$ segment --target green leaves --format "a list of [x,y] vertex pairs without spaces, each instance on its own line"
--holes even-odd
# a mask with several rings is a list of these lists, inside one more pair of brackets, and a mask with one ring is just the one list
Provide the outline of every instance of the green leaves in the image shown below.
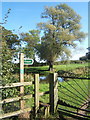
[[26,45],[20,49],[22,49],[22,53],[23,51],[27,58],[28,57],[34,58],[35,56],[34,57],[35,53],[35,49],[34,49],[38,42],[39,44],[40,40],[40,36],[39,38],[40,31],[38,30],[31,30],[27,33],[21,33],[21,42],[22,40],[25,44],[26,42]]
[[5,41],[9,49],[15,49],[15,45],[18,45],[19,43],[19,37],[15,34],[12,33],[12,31],[8,30],[3,27],[2,28],[2,42],[4,42]]
[[[12,48],[13,50],[12,43],[14,43],[10,41],[13,41],[13,36],[12,38],[13,35],[11,31],[7,30],[3,27],[2,28],[2,42],[1,40],[2,44],[1,42],[2,46],[1,52],[0,56],[1,62],[1,73],[0,73],[2,80],[2,85],[4,85],[11,82],[13,80],[13,76],[12,73],[14,69],[14,66],[12,62],[13,53]],[[11,39],[10,37],[11,35]]]
[[45,7],[44,12],[42,14],[42,18],[46,18],[47,20],[47,22],[43,22],[36,24],[43,33],[41,39],[41,44],[36,47],[37,52],[40,58],[47,61],[53,61],[53,62],[60,56],[70,56],[70,52],[69,48],[70,46],[74,48],[76,47],[76,40],[77,42],[77,43],[82,41],[85,38],[86,34],[80,30],[81,28],[80,22],[81,18],[75,11],[66,4],[60,4],[54,7]]

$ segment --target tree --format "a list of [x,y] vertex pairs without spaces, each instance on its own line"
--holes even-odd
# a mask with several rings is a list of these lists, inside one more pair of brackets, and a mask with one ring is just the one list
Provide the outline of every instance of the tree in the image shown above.
[[1,65],[0,66],[1,66],[0,71],[1,69],[0,73],[2,81],[3,86],[4,85],[11,82],[12,81],[14,81],[13,74],[12,75],[14,68],[14,64],[12,63],[12,59],[15,53],[16,49],[16,48],[15,46],[19,44],[19,37],[10,30],[4,29],[6,28],[2,26],[5,25],[7,22],[8,15],[10,14],[11,9],[8,9],[7,13],[5,15],[2,23],[0,23],[0,31],[1,35],[0,39],[1,37],[0,46],[0,51],[1,49],[0,53],[1,51],[0,56],[0,61]]
[[14,34],[13,34],[11,30],[8,30],[3,27],[2,28],[2,35],[3,41],[5,41],[8,46],[9,49],[14,50],[17,48],[15,46],[20,44],[20,41],[18,35]]
[[2,84],[5,84],[11,82],[13,79],[13,74],[12,73],[14,69],[14,64],[12,63],[12,59],[14,55],[15,50],[15,46],[18,41],[18,36],[14,34],[9,30],[5,29],[4,27],[0,26],[0,31],[2,34],[1,47],[1,49],[2,47],[0,56],[1,62],[1,66],[2,66],[1,70]]
[[5,25],[7,23],[7,19],[9,14],[11,10],[12,9],[8,9],[8,10],[3,19],[3,22],[0,23],[0,32],[1,36],[0,37],[0,65],[1,63],[0,67],[0,71],[1,81],[2,79],[1,84],[2,84],[4,85],[11,82],[13,80],[12,71],[13,73],[13,68],[14,68],[12,63],[11,60],[12,62],[13,51],[11,50],[14,50],[15,41],[16,43],[18,39],[18,36],[12,33],[12,31],[6,29],[2,26]]
[[24,47],[21,48],[21,51],[24,52],[25,56],[31,58],[29,57],[34,58],[35,58],[35,47],[40,40],[39,33],[41,32],[38,30],[31,30],[27,33],[21,33],[21,41],[25,44]]
[[[15,46],[18,44],[19,44],[19,39],[17,35],[16,34],[12,34],[14,33],[10,30],[5,29],[3,26],[3,24],[6,24],[8,16],[9,12],[10,14],[10,8],[5,16],[4,21],[5,22],[0,23],[0,36],[1,34],[0,39],[0,73],[1,85],[5,85],[11,83],[16,82],[16,79],[13,73],[14,71],[14,64],[12,63],[12,59],[14,54],[16,50]],[[4,89],[0,90],[0,91],[2,98],[0,99],[6,99],[4,98],[9,97],[15,94],[15,90],[17,93],[17,89],[15,88],[11,88],[13,89]]]
[[61,4],[54,7],[45,7],[45,9],[43,13],[42,14],[42,18],[49,20],[47,22],[39,23],[38,24],[39,29],[44,32],[41,38],[41,43],[36,46],[36,50],[38,55],[39,55],[40,59],[42,60],[42,59],[47,61],[49,65],[49,70],[52,69],[53,69],[53,64],[56,59],[61,56],[67,57],[66,56],[70,57],[69,56],[71,55],[69,47],[75,48],[77,46],[77,42],[81,42],[85,37],[86,34],[85,33],[80,31],[81,27],[80,22],[81,17],[71,8],[66,4]]
[[86,48],[88,49],[88,53],[86,53],[86,56],[89,61],[90,59],[90,47]]
[[90,60],[90,47],[86,48],[88,49],[88,51],[85,56],[80,57],[79,59],[82,60]]

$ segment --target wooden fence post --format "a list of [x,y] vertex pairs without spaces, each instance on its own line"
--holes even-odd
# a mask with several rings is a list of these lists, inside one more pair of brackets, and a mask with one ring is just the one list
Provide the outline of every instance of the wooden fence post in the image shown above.
[[37,117],[37,113],[39,108],[39,74],[35,74],[34,78],[35,84],[34,82],[35,93],[34,100],[35,112],[34,110],[35,114],[35,117]]
[[[24,82],[24,54],[22,52],[20,55],[20,81],[21,83]],[[20,95],[23,96],[24,94],[24,86],[21,86],[20,89]],[[20,106],[23,111],[24,107],[24,103],[25,105],[24,100],[20,100]]]
[[[24,82],[24,54],[22,53],[20,53],[20,81],[21,83]],[[21,120],[28,119],[29,117],[29,113],[28,112],[26,113],[21,113],[18,118]],[[20,102],[20,109],[23,110],[25,109],[25,100],[21,99]],[[20,89],[20,96],[23,97],[24,95],[24,86],[21,86]]]
[[50,97],[49,101],[50,99],[50,113],[52,114],[56,112],[58,99],[58,86],[57,73],[50,73],[49,82],[49,87],[50,95],[49,94]]

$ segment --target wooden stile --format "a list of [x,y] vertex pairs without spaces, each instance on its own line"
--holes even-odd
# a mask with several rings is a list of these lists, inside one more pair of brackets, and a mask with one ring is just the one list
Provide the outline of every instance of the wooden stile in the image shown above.
[[0,100],[1,105],[2,104],[16,101],[20,101],[20,110],[15,112],[7,113],[0,116],[0,118],[5,118],[10,117],[16,115],[18,115],[18,119],[21,120],[30,120],[30,114],[31,108],[25,108],[25,99],[27,99],[33,97],[33,95],[25,95],[24,97],[24,86],[34,84],[34,109],[35,107],[34,111],[35,115],[36,118],[39,110],[39,105],[40,105],[39,101],[39,97],[45,95],[45,94],[49,94],[50,97],[49,98],[50,104],[45,104],[45,103],[41,105],[45,108],[44,109],[45,115],[44,116],[46,119],[49,115],[49,111],[52,114],[56,112],[57,105],[58,99],[58,86],[57,73],[50,73],[49,78],[49,91],[39,93],[39,74],[35,74],[34,77],[34,83],[32,82],[24,82],[24,55],[22,52],[20,55],[20,82],[18,83],[11,83],[10,85],[0,86],[1,90],[3,88],[20,87],[20,96],[14,98],[10,98],[2,100]]
[[21,86],[32,85],[32,82],[20,82],[18,83],[13,83],[7,84],[4,86],[0,86],[0,89],[9,88],[20,87]]

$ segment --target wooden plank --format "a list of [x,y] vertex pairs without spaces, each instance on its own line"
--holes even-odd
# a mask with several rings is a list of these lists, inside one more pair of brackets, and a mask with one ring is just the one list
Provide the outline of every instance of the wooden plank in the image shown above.
[[28,99],[33,97],[32,93],[31,95],[27,95],[23,96],[23,99]]
[[50,105],[42,102],[39,102],[40,107],[44,107],[44,116],[45,118],[49,116],[50,114],[49,115],[50,111]]
[[8,118],[9,117],[18,115],[26,112],[30,112],[31,110],[31,108],[27,108],[23,110],[19,110],[14,112],[3,114],[0,115],[0,119]]
[[1,86],[0,85],[0,89],[7,88],[17,87],[29,85],[32,85],[32,82],[20,82],[22,83],[19,82],[17,83],[10,83],[9,85]]
[[37,114],[39,107],[39,74],[35,74],[34,78],[35,84],[34,85],[35,89],[34,93],[35,91],[34,95],[35,93],[34,100],[35,112],[35,116],[37,116]]
[[[58,112],[63,112],[64,110],[65,114],[67,112],[70,114],[74,114],[78,116],[78,117],[83,116],[85,119],[85,117],[90,118],[90,116],[89,115],[85,115],[75,112],[71,111],[66,109],[58,108]],[[89,120],[90,120],[90,119],[89,118]]]
[[44,91],[46,92],[41,92],[40,91],[39,96],[42,96],[46,94],[49,94],[49,91]]
[[48,106],[46,106],[44,110],[45,115],[44,115],[46,119],[50,114],[49,115],[50,111],[50,105]]
[[[62,111],[58,111],[59,113],[59,119],[62,119],[63,120],[63,116],[62,115],[68,116],[73,118],[71,119],[74,120],[72,119],[76,120],[78,120],[76,119],[81,120],[90,120],[89,118],[87,118],[73,114],[72,114],[70,110],[70,112]],[[67,119],[69,120],[69,118]]]
[[[80,108],[80,109],[84,109],[84,110],[88,108],[89,104],[89,101],[88,100],[86,101],[85,102]],[[84,115],[86,114],[86,111],[80,110],[77,111],[77,112]]]
[[50,96],[49,101],[50,99],[50,113],[52,114],[56,112],[57,105],[58,99],[58,87],[57,89],[58,86],[57,73],[50,73],[49,84]]
[[1,101],[0,100],[0,104],[9,103],[10,102],[19,101],[21,99],[27,99],[32,98],[33,95],[26,95],[22,97],[17,97],[13,98],[5,99]]

